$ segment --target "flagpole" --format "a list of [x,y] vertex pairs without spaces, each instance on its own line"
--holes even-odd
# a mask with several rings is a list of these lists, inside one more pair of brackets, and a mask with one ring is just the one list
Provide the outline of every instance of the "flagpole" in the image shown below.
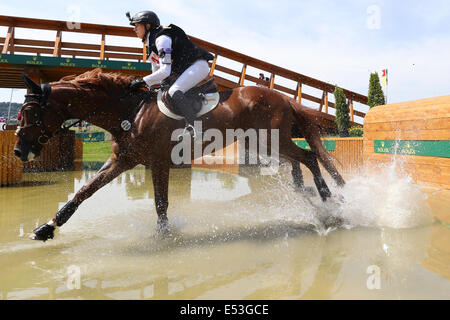
[[386,69],[386,97],[385,101],[386,99],[386,104],[388,104],[388,69]]

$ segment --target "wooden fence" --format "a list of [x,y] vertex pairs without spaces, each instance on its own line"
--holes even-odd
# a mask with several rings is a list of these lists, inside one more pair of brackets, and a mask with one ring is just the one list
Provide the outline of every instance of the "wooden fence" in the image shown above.
[[[100,67],[103,60],[106,69],[109,59],[122,59],[133,62],[146,62],[146,47],[131,47],[108,45],[108,36],[119,36],[137,38],[131,27],[127,27],[80,23],[74,28],[73,22],[5,16],[0,16],[0,26],[6,26],[8,29],[5,37],[0,38],[0,45],[3,43],[2,54],[24,53],[38,55],[46,55],[58,58],[65,57],[69,58],[88,57],[92,59],[99,59]],[[336,107],[329,99],[329,94],[334,92],[335,85],[307,76],[237,52],[191,36],[190,37],[194,42],[214,54],[215,58],[210,64],[211,68],[210,76],[214,76],[219,87],[226,88],[233,88],[245,85],[245,81],[255,84],[263,85],[284,93],[294,98],[301,103],[304,99],[318,104],[318,110],[323,114],[328,114],[329,109]],[[50,30],[55,32],[55,40],[31,39],[23,39],[15,37],[15,30],[19,28]],[[368,97],[343,88],[349,104],[351,121],[354,122],[354,116],[365,117],[365,112],[354,109],[354,101],[366,105],[368,101]],[[99,35],[97,44],[77,43],[64,41],[64,34],[68,32],[74,33],[95,34]],[[46,74],[50,75],[68,64],[76,67],[77,61],[61,61],[60,65],[51,67]],[[270,74],[270,81],[260,80],[258,76],[260,72]],[[140,74],[145,71],[127,70],[127,66],[122,66],[121,72]],[[320,93],[318,97],[307,93],[308,88],[318,89]],[[231,60],[233,65],[238,65],[238,70],[231,69],[226,60]],[[17,85],[23,86],[21,79],[16,78]],[[292,87],[286,87],[286,83],[290,81]],[[290,80],[282,83],[280,79]],[[8,79],[9,86],[13,80]],[[219,76],[218,72],[226,77]]]
[[[351,137],[349,138],[321,138],[327,150],[332,156],[336,158],[335,164],[339,172],[348,173],[357,173],[363,165],[363,137]],[[299,141],[305,141],[305,139],[293,139],[294,142]]]
[[[363,138],[354,137],[350,138],[321,138],[328,152],[336,159],[335,164],[340,172],[345,173],[357,173],[363,165]],[[236,142],[221,150],[210,155],[207,155],[192,161],[192,167],[203,168],[207,168],[235,173],[239,173],[239,151],[238,142]],[[306,149],[309,149],[309,147],[304,139],[292,139],[294,143]],[[246,163],[248,163],[248,159],[246,159]]]
[[6,130],[4,131],[0,131],[0,186],[6,186],[14,184],[21,182],[23,169],[22,162],[18,158],[14,156],[13,151],[13,147],[16,141],[15,130]]
[[401,164],[397,168],[407,173],[417,182],[445,189],[450,189],[450,96],[445,96],[374,107],[368,113],[364,123],[364,157],[365,165],[375,168],[382,163],[389,163],[395,160],[401,160]]

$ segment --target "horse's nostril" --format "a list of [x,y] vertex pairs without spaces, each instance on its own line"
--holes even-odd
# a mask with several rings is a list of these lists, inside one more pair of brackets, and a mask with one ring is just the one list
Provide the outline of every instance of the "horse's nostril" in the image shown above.
[[19,158],[20,158],[22,154],[20,150],[18,149],[14,149],[14,155]]

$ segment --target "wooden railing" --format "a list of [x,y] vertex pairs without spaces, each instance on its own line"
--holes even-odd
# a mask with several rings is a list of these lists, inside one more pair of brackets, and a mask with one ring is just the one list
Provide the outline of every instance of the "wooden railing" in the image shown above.
[[[67,56],[76,57],[89,57],[103,60],[116,59],[123,59],[131,61],[146,62],[146,47],[132,47],[107,45],[106,36],[113,36],[136,37],[132,28],[127,27],[82,23],[75,23],[64,21],[47,20],[5,16],[0,16],[0,26],[9,27],[5,38],[0,38],[0,45],[2,42],[2,53],[32,53],[38,55],[51,55],[55,57]],[[211,63],[211,69],[210,76],[214,76],[219,85],[228,88],[243,86],[246,80],[255,84],[264,85],[270,88],[275,89],[291,96],[300,102],[307,100],[319,104],[318,110],[328,114],[330,109],[336,106],[328,99],[335,89],[335,85],[330,84],[307,76],[251,57],[197,38],[190,36],[193,41],[216,56]],[[31,39],[19,39],[14,36],[16,28],[21,28],[51,30],[55,31],[55,41]],[[354,109],[354,101],[366,105],[368,101],[368,97],[343,88],[348,101],[351,121],[354,121],[354,116],[364,117],[365,113]],[[69,32],[95,34],[101,36],[98,44],[77,43],[64,41],[63,32]],[[253,67],[261,72],[270,73],[270,81],[265,81],[247,73],[248,67]],[[243,66],[239,72],[224,65],[219,65],[221,58],[229,59]],[[289,88],[276,82],[280,77],[295,82],[295,88]],[[305,93],[306,86],[322,91],[322,95],[318,97]],[[218,71],[224,73],[228,78],[220,77],[215,73]],[[236,81],[228,79],[236,77]]]

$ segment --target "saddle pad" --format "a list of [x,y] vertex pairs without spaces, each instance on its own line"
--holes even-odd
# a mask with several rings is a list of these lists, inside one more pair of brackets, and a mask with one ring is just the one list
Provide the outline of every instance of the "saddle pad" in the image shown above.
[[[220,93],[217,92],[213,93],[209,93],[205,95],[205,100],[203,101],[201,110],[198,112],[196,116],[199,117],[211,111],[218,105],[219,99],[219,94]],[[170,110],[168,109],[164,103],[161,98],[162,94],[162,91],[159,91],[157,97],[157,104],[160,111],[168,117],[173,119],[180,120],[184,119],[185,118],[181,116],[174,113]]]

